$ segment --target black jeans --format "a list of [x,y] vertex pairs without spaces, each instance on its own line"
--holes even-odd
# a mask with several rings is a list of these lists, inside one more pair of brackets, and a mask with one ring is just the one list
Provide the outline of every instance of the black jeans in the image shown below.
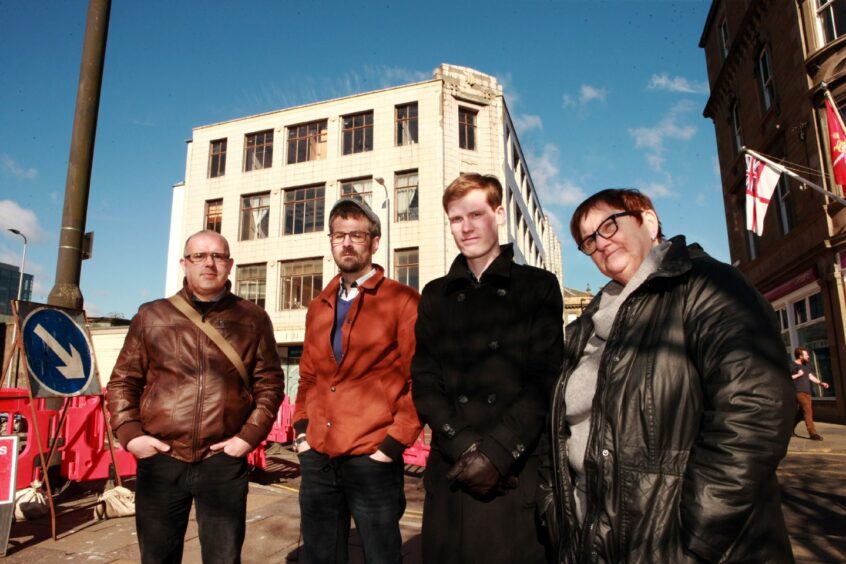
[[182,560],[184,539],[192,503],[196,501],[196,513],[203,563],[239,563],[245,535],[246,505],[248,486],[248,470],[245,458],[236,458],[220,453],[196,463],[187,463],[163,454],[139,460],[136,483],[136,526],[143,564],[178,563]]
[[401,461],[381,463],[364,456],[341,457],[334,459],[310,449],[299,456],[301,468],[300,508],[305,560],[309,564],[324,564],[345,563],[347,559],[347,547],[350,528],[350,515],[354,520],[363,546],[365,561],[369,564],[393,564],[401,562],[401,539],[399,521],[405,509],[406,502],[403,487],[403,465]]

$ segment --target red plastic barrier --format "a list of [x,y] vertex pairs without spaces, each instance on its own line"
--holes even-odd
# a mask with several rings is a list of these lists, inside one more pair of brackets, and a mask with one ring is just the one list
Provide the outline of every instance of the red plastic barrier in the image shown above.
[[[70,399],[63,431],[64,445],[60,449],[62,453],[61,468],[62,475],[73,481],[84,481],[109,478],[109,467],[112,462],[107,439],[101,404],[103,396],[78,396]],[[137,468],[137,461],[131,453],[115,445],[115,461],[121,476],[134,476]]]
[[403,456],[404,462],[406,464],[414,465],[422,467],[426,467],[428,457],[431,449],[430,445],[426,443],[426,430],[424,429],[414,443],[414,444],[406,449]]
[[[17,433],[23,448],[18,457],[16,488],[21,489],[28,487],[33,480],[40,479],[42,474],[40,464],[38,443],[33,422],[32,405],[27,389],[12,388],[10,389],[0,389],[0,414],[5,415],[5,434]],[[34,399],[36,410],[35,416],[41,440],[41,449],[46,457],[49,452],[50,441],[55,437],[55,432],[58,421],[58,412],[46,409],[45,399]]]
[[291,443],[294,439],[294,431],[292,425],[293,416],[295,405],[291,403],[287,395],[280,406],[276,419],[266,440],[283,444]]

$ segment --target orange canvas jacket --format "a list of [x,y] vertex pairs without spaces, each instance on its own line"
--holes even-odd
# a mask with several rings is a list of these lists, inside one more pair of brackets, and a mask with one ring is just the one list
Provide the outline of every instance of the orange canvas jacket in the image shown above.
[[416,439],[422,429],[412,400],[410,367],[415,348],[414,328],[416,320],[419,295],[414,289],[385,277],[383,269],[377,266],[377,272],[363,283],[351,305],[342,328],[343,361],[336,363],[331,341],[340,276],[336,276],[308,307],[303,355],[300,362],[300,376],[293,423],[297,433],[305,432],[307,441],[312,448],[331,457],[372,454],[378,449],[395,460],[401,456],[404,449]]

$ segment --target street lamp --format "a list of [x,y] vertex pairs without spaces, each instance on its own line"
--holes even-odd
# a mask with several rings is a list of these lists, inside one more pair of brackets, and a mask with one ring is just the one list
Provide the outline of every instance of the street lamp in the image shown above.
[[382,186],[385,192],[385,199],[384,206],[386,210],[386,228],[385,233],[386,237],[386,276],[391,277],[390,262],[391,253],[390,242],[390,227],[391,221],[390,200],[388,190],[382,177],[374,178],[375,182]]
[[[20,231],[14,228],[10,228],[9,231],[23,238],[24,244],[22,257],[19,276],[19,281],[17,293],[17,300],[20,301],[22,296],[22,289],[24,277],[24,271],[28,244],[27,237]],[[13,359],[10,359],[7,375],[6,383],[6,387],[10,387],[12,371]],[[18,351],[15,347],[16,339],[17,323],[13,325],[12,344],[13,350]]]

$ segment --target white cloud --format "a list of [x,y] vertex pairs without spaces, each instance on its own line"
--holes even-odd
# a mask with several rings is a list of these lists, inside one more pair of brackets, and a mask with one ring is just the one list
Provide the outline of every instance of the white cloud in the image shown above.
[[2,165],[2,169],[18,178],[28,180],[34,179],[39,174],[36,168],[25,168],[18,163],[8,155],[4,153],[5,154],[0,154],[0,165]]
[[19,230],[27,237],[28,243],[38,243],[47,239],[47,235],[40,225],[34,211],[22,207],[12,200],[0,200],[0,231],[7,237],[20,240],[19,236],[8,232],[8,229],[13,228]]
[[653,182],[644,185],[640,190],[651,197],[649,198],[657,199],[661,198],[674,197],[675,195],[670,186],[669,183]]
[[647,150],[646,158],[649,165],[654,171],[663,171],[665,144],[665,140],[685,141],[690,140],[695,134],[697,130],[694,125],[685,125],[683,121],[686,114],[690,113],[695,107],[691,101],[681,101],[674,105],[660,121],[653,126],[633,128],[628,131],[634,140],[636,148],[642,148]]
[[548,205],[577,205],[587,197],[585,191],[573,180],[560,177],[560,170],[558,162],[559,150],[555,144],[546,144],[540,154],[530,150],[526,155],[535,186],[541,194],[541,202],[546,211]]
[[541,117],[537,115],[526,114],[515,115],[513,121],[515,127],[520,135],[522,135],[534,129],[543,129],[543,123]]
[[367,80],[375,79],[380,88],[384,88],[397,85],[424,81],[432,78],[431,73],[396,66],[376,65],[365,65],[364,70],[364,78]]
[[604,103],[607,101],[608,91],[607,89],[585,84],[580,85],[578,97],[565,93],[562,98],[563,107],[568,108],[577,108],[582,109],[591,102],[596,101]]
[[519,104],[520,98],[521,97],[513,85],[513,81],[511,73],[508,73],[495,75],[496,80],[501,86],[503,90],[503,95],[506,99],[509,106],[512,110]]
[[647,86],[647,90],[660,90],[678,93],[697,94],[706,94],[710,91],[707,83],[692,81],[680,76],[671,77],[666,73],[661,74],[653,74]]

